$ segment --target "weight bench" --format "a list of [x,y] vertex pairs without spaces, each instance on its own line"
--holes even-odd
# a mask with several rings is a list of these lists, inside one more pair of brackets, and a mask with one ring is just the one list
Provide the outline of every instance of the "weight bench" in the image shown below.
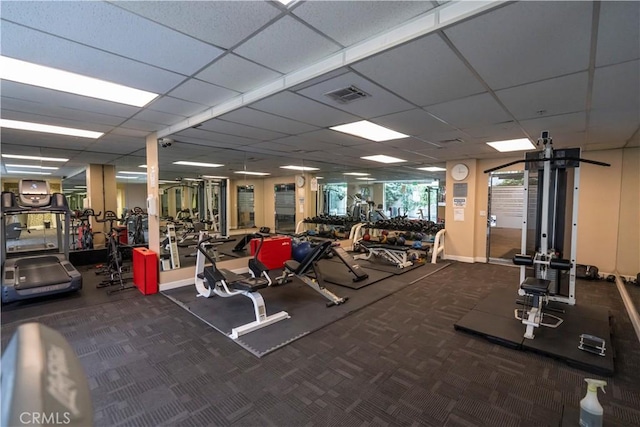
[[296,276],[309,286],[328,300],[327,307],[342,304],[346,302],[348,298],[339,297],[327,289],[326,289],[319,269],[317,263],[327,252],[331,248],[332,242],[326,241],[313,248],[301,262],[293,260],[289,260],[285,262],[282,276],[276,279],[276,284],[280,285],[290,281],[290,276]]
[[361,240],[357,243],[367,251],[365,254],[361,254],[354,256],[354,259],[358,259],[369,260],[372,256],[381,257],[400,268],[411,267],[414,263],[408,259],[408,254],[411,249],[409,246],[398,246],[372,242],[363,240]]
[[[534,329],[541,326],[556,328],[563,323],[563,319],[553,315],[543,312],[544,307],[549,301],[551,281],[546,279],[541,278],[528,277],[521,283],[518,294],[524,297],[524,308],[514,310],[514,317],[522,322],[526,327],[524,338],[529,339],[534,339]],[[534,258],[527,255],[518,254],[514,256],[513,261],[515,265],[533,266],[534,262]],[[565,270],[570,268],[570,263],[568,260],[556,259],[548,263],[549,268],[560,270]],[[553,322],[545,322],[545,318],[552,318]]]
[[[287,312],[282,311],[268,316],[263,296],[257,291],[270,286],[270,279],[263,277],[244,277],[227,270],[217,268],[215,260],[208,254],[206,248],[210,241],[216,241],[212,238],[203,238],[198,245],[198,253],[196,265],[195,285],[199,295],[208,298],[216,295],[224,298],[240,295],[247,297],[253,302],[255,321],[233,328],[229,338],[236,339],[240,336],[285,319],[291,318]],[[204,267],[205,259],[210,262],[211,266]]]

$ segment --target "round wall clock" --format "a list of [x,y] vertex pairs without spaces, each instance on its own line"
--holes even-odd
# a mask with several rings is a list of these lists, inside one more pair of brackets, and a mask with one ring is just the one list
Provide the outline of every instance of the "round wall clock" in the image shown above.
[[454,165],[451,171],[451,175],[454,180],[458,181],[462,181],[466,179],[468,177],[469,171],[468,167],[464,164],[463,163],[459,163],[459,164]]
[[296,177],[296,183],[297,187],[304,187],[305,184],[305,180],[304,176],[300,175]]

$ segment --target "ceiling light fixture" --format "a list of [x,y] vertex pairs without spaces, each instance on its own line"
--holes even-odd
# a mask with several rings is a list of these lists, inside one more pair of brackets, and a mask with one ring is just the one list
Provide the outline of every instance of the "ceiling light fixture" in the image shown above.
[[124,171],[120,171],[119,174],[132,175],[145,175],[146,177],[147,173],[146,172],[142,172]]
[[2,119],[0,119],[0,127],[14,129],[38,132],[80,137],[96,139],[101,137],[104,133],[80,129],[57,126],[36,123]]
[[26,171],[17,170],[13,170],[9,171],[8,169],[7,173],[10,174],[21,174],[40,175],[51,175],[51,173],[49,172]]
[[330,127],[330,129],[378,142],[403,138],[407,137],[410,135],[403,134],[384,127],[365,120],[337,126]]
[[66,162],[70,160],[66,158],[45,157],[33,156],[24,155],[2,154],[1,156],[4,158],[8,158],[26,160],[46,161],[59,162]]
[[438,167],[423,167],[422,168],[418,168],[416,169],[426,171],[433,172],[437,172],[446,171],[446,168]]
[[117,175],[114,177],[122,179],[136,179],[139,177],[135,176],[127,176]]
[[11,58],[0,56],[0,78],[6,80],[55,90],[139,107],[143,107],[156,98],[157,94],[94,78],[49,67],[39,65]]
[[406,160],[384,155],[375,155],[373,156],[369,156],[361,157],[361,160],[362,159],[383,163],[388,164],[395,163],[406,162]]
[[147,168],[147,165],[145,164],[141,165],[140,165],[137,167],[143,168]]
[[356,178],[356,180],[373,181],[377,180],[374,178],[366,177],[362,177],[360,178]]
[[233,173],[249,175],[261,176],[265,176],[270,175],[270,173],[262,172],[241,171],[240,171],[236,171]]
[[500,152],[506,152],[521,151],[535,149],[535,147],[531,141],[527,138],[522,138],[520,139],[505,140],[501,141],[487,142],[487,144],[496,150]]
[[228,177],[224,176],[216,176],[206,175],[202,175],[202,178],[211,179],[228,179]]
[[60,168],[56,167],[52,167],[33,165],[29,165],[11,164],[7,164],[4,166],[8,168],[11,167],[24,168],[33,169],[52,170],[56,170]]
[[198,162],[184,161],[175,161],[177,162],[173,162],[173,164],[180,165],[194,166],[205,167],[212,167],[212,168],[225,166],[221,164],[205,163]]
[[199,182],[204,180],[197,178],[183,178],[183,180],[188,181],[194,181]]
[[343,174],[343,175],[358,176],[366,176],[370,175],[369,173],[352,172],[348,172]]
[[75,185],[74,188],[82,189],[86,189],[88,187],[85,185]]
[[285,169],[303,171],[316,171],[320,169],[318,168],[313,167],[297,166],[293,165],[289,165],[287,166],[282,166],[279,168]]
[[287,6],[293,2],[295,1],[293,0],[276,0],[280,3],[286,6]]

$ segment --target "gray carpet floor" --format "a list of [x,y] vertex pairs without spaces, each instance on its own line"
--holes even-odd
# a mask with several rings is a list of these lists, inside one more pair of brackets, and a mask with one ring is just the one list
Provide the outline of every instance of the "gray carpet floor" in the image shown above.
[[[573,416],[585,391],[585,373],[540,355],[512,350],[454,330],[453,323],[496,288],[516,285],[519,270],[505,266],[457,263],[259,359],[159,294],[144,297],[136,291],[126,293],[126,298],[57,312],[45,311],[35,319],[62,332],[79,355],[89,377],[94,405],[96,426],[370,426],[559,426],[564,412]],[[598,303],[612,310],[617,374],[608,380],[607,394],[599,396],[605,411],[605,426],[640,426],[640,347],[614,284],[604,282],[579,282],[576,295],[580,304]],[[2,323],[3,348],[21,320]],[[577,419],[568,417],[566,425],[577,425]]]

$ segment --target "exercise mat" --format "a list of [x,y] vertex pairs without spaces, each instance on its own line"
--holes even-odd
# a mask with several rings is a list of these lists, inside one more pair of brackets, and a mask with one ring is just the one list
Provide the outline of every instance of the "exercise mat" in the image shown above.
[[[284,310],[292,317],[239,337],[235,342],[256,356],[261,357],[334,322],[352,313],[402,289],[427,275],[423,275],[412,282],[392,276],[381,282],[380,286],[369,286],[356,290],[330,284],[326,287],[339,296],[349,298],[347,302],[338,306],[326,307],[327,300],[297,278],[292,278],[292,282],[283,285],[270,287],[261,291],[269,315]],[[241,295],[228,298],[215,297],[209,298],[197,297],[194,284],[161,292],[167,297],[218,331],[228,336],[232,328],[246,324],[255,320],[252,303],[250,299]],[[449,264],[439,264],[437,269],[430,270],[429,274],[435,273]]]
[[393,276],[393,274],[384,271],[361,268],[368,276],[366,279],[358,281],[353,280],[355,277],[342,262],[338,263],[331,262],[328,260],[321,260],[318,264],[323,280],[326,282],[353,289],[359,289],[375,283]]

